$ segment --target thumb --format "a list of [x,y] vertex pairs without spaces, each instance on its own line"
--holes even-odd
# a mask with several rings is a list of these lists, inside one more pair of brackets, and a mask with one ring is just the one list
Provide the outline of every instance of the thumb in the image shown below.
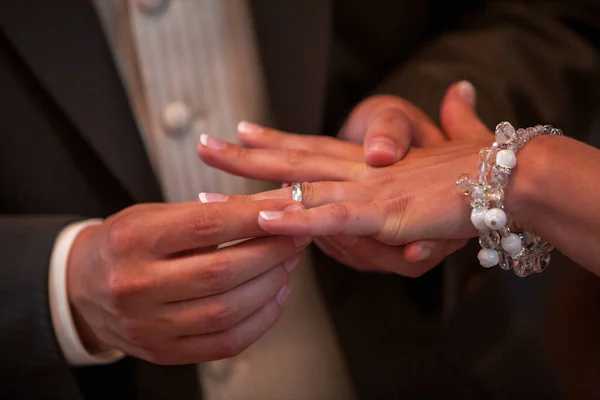
[[491,133],[489,129],[483,124],[477,115],[475,110],[476,100],[476,89],[469,81],[461,81],[450,86],[446,93],[441,105],[440,116],[441,126],[447,136],[450,140],[473,139],[489,138]]

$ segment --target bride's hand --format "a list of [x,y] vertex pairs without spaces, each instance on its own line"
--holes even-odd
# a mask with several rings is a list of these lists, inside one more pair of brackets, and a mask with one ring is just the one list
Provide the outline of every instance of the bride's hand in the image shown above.
[[[356,250],[360,249],[364,259],[370,259],[374,269],[395,267],[394,272],[410,275],[417,275],[437,264],[445,255],[463,246],[467,231],[443,236],[453,240],[442,242],[429,241],[421,242],[433,245],[425,248],[433,252],[428,259],[409,266],[398,258],[398,248],[385,248],[373,246],[373,240],[359,235],[371,235],[383,242],[395,245],[410,243],[409,237],[398,232],[390,236],[390,222],[401,216],[394,207],[411,199],[418,200],[417,192],[423,190],[424,197],[434,202],[449,193],[446,189],[450,185],[449,195],[456,200],[462,200],[455,195],[453,183],[460,173],[476,168],[478,148],[489,144],[492,137],[472,114],[469,102],[464,102],[460,95],[460,85],[455,85],[448,93],[442,113],[442,120],[454,136],[488,138],[482,141],[441,146],[426,152],[415,150],[410,153],[407,159],[389,168],[374,169],[361,162],[363,156],[361,147],[333,139],[285,134],[263,128],[252,127],[254,131],[241,133],[246,145],[271,148],[248,150],[231,144],[215,146],[216,151],[200,146],[199,154],[209,164],[240,175],[259,179],[293,181],[337,180],[357,183],[322,183],[305,185],[304,203],[308,207],[319,206],[332,201],[345,203],[323,207],[311,211],[301,218],[324,215],[333,210],[333,225],[330,216],[317,226],[311,226],[314,221],[304,220],[304,228],[294,225],[294,216],[286,223],[287,217],[273,221],[264,221],[265,228],[278,230],[305,229],[324,235],[342,233],[355,233],[350,235],[335,235],[338,240]],[[369,213],[379,210],[373,217],[379,216],[387,219],[378,232],[370,232],[362,221],[362,232],[350,225],[336,224],[337,218],[360,212],[351,201],[369,202]],[[461,158],[464,153],[474,157],[470,165],[451,175],[444,163],[453,157]],[[446,174],[446,179],[439,191],[424,183],[433,176],[440,178]],[[262,194],[258,197],[290,197],[289,189]],[[441,237],[416,235],[416,240]],[[405,223],[405,229],[416,233],[418,230]],[[423,211],[424,205],[418,207],[410,202],[406,204]],[[465,133],[461,133],[456,121],[463,121],[460,125]],[[458,202],[442,200],[444,204],[450,205]],[[418,259],[420,255],[415,253],[413,258]],[[412,246],[421,250],[424,246]],[[404,215],[403,220],[412,220]],[[459,100],[453,102],[453,96]],[[373,223],[377,218],[370,218]],[[465,146],[470,150],[464,151]]]

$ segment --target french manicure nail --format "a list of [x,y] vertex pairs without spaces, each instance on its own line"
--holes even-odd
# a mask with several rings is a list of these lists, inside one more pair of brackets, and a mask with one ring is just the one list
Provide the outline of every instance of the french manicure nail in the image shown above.
[[221,194],[215,193],[210,193],[202,192],[200,193],[199,194],[199,198],[200,202],[204,203],[225,202],[228,200],[229,196]]
[[356,244],[358,240],[358,236],[348,235],[339,234],[332,237],[332,239],[336,242],[344,246],[349,247],[350,247]]
[[432,252],[431,248],[425,247],[423,248],[422,248],[418,256],[415,260],[415,262],[421,262],[426,260],[431,256]]
[[388,139],[384,138],[375,138],[371,143],[368,151],[371,152],[377,151],[378,152],[384,152],[389,153],[396,156],[398,151],[397,145],[392,141]]
[[266,221],[277,220],[281,219],[283,216],[283,212],[279,211],[262,211],[258,214],[260,218]]
[[282,306],[289,298],[291,294],[291,287],[288,283],[286,285],[282,287],[276,296],[276,299],[280,306]]
[[260,126],[256,124],[251,123],[247,121],[242,121],[238,123],[237,130],[239,134],[250,135],[255,135],[259,133],[260,133],[263,128]]
[[297,254],[291,257],[287,260],[283,264],[288,273],[290,273],[297,268],[300,264],[301,258],[301,256],[298,252]]
[[226,147],[226,143],[205,133],[200,134],[200,143],[204,146],[210,149],[215,150],[221,150],[225,148]]
[[467,103],[472,106],[475,106],[476,100],[476,90],[473,84],[466,80],[464,80],[458,83],[458,90],[459,94],[463,101]]
[[299,249],[306,247],[311,241],[313,239],[309,236],[307,235],[305,236],[294,236],[294,240],[295,246]]

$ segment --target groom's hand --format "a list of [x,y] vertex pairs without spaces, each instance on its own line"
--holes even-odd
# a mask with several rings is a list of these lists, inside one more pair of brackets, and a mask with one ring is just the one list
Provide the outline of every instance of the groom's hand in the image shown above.
[[[294,203],[290,200],[267,200],[258,202],[222,203],[143,204],[131,207],[109,218],[100,225],[84,229],[75,240],[67,265],[68,295],[79,333],[89,351],[115,349],[158,364],[180,364],[201,362],[234,356],[249,346],[274,325],[290,292],[288,281],[290,272],[300,263],[299,251],[310,243],[308,236],[298,238],[267,235],[257,224],[256,214],[266,206],[282,209]],[[221,244],[248,238],[253,238],[228,247],[216,248]]]

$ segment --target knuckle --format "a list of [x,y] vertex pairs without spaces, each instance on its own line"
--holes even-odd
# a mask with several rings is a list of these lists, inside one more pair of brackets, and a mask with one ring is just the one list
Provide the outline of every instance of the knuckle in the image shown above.
[[234,325],[239,311],[239,307],[231,302],[222,301],[212,305],[209,310],[206,317],[207,324],[212,328],[217,331],[219,331],[227,329]]
[[216,207],[203,207],[202,211],[194,216],[193,221],[193,230],[196,235],[207,237],[217,237],[221,233],[223,228],[222,224],[223,216],[220,210]]
[[127,311],[135,298],[136,297],[145,290],[146,285],[142,282],[131,278],[114,268],[109,274],[106,287],[108,302],[112,307],[115,310],[122,312]]
[[329,210],[330,217],[332,218],[333,222],[339,225],[346,223],[349,219],[351,214],[349,209],[347,205],[343,203],[332,203]]
[[231,260],[229,258],[222,256],[215,256],[215,260],[199,270],[199,280],[214,291],[221,291],[227,289],[232,278],[233,274],[233,268]]
[[118,255],[127,254],[130,250],[135,248],[137,243],[136,226],[132,223],[132,219],[128,218],[124,218],[115,222],[109,227],[106,238],[106,247],[109,253],[113,255]]
[[235,357],[245,350],[246,347],[238,336],[230,332],[223,334],[217,346],[218,348],[219,358],[230,358]]
[[304,166],[306,160],[310,153],[310,151],[303,149],[291,149],[286,152],[286,156],[288,164],[292,167]]
[[404,244],[405,239],[403,234],[406,223],[406,215],[407,205],[410,201],[408,197],[404,196],[401,196],[375,203],[380,207],[379,212],[385,216],[384,221],[376,238],[385,244],[392,245],[397,245]]

